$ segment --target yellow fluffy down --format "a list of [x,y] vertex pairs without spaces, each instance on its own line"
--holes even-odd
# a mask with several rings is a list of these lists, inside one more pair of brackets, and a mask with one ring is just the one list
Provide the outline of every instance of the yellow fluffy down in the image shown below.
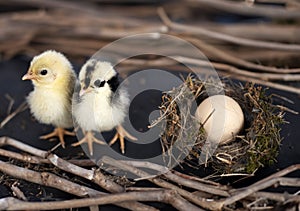
[[[67,128],[72,127],[71,100],[75,82],[75,73],[70,63],[64,55],[55,51],[49,50],[33,58],[27,74],[31,74],[35,76],[36,80],[32,80],[34,85],[34,89],[27,98],[31,112],[33,115],[40,123],[51,124],[57,127]],[[41,75],[40,73],[44,68],[48,71],[47,75]]]

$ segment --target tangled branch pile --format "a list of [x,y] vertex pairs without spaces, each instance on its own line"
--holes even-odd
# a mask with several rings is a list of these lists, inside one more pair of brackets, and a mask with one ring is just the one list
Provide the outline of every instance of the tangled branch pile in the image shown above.
[[[46,210],[61,209],[90,206],[90,209],[98,209],[95,205],[111,204],[131,210],[158,210],[155,208],[142,202],[159,202],[168,204],[179,210],[218,210],[225,209],[230,210],[243,209],[278,208],[296,206],[300,200],[299,195],[284,193],[263,191],[267,188],[276,185],[296,187],[300,187],[299,179],[286,177],[284,176],[300,169],[300,165],[293,165],[245,188],[235,189],[229,186],[225,186],[218,183],[185,174],[172,170],[158,176],[150,175],[142,170],[145,168],[158,172],[162,172],[165,167],[156,164],[140,161],[131,161],[115,160],[109,157],[104,157],[97,163],[100,165],[104,164],[122,171],[130,173],[145,179],[156,186],[152,188],[146,187],[142,187],[135,181],[117,184],[123,180],[107,175],[102,169],[95,169],[93,161],[81,160],[65,160],[50,152],[44,151],[7,137],[0,137],[0,144],[1,148],[0,153],[1,157],[0,164],[1,178],[11,189],[12,194],[16,197],[8,197],[0,199],[0,210]],[[73,199],[62,201],[28,202],[19,185],[25,181],[58,189],[78,197],[78,199]],[[4,149],[5,146],[14,147],[13,151]],[[87,180],[93,185],[87,187]],[[5,162],[8,157],[11,162]],[[18,161],[18,165],[14,164],[14,161]],[[15,152],[17,148],[21,152]],[[56,169],[54,174],[52,169]]]

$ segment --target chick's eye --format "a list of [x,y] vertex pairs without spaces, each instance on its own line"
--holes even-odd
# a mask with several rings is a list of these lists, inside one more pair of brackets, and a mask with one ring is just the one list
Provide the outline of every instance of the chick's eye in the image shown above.
[[95,86],[98,87],[100,86],[101,81],[100,80],[96,80],[94,83]]
[[41,75],[45,75],[49,72],[45,69],[44,69],[43,70],[42,69],[40,73]]
[[103,87],[105,83],[105,81],[100,81],[99,79],[95,81],[94,84],[96,87]]

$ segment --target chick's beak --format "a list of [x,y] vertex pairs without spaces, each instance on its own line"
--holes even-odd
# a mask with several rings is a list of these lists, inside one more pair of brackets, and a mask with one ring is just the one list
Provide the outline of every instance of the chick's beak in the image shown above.
[[85,94],[91,92],[92,90],[93,89],[89,87],[85,89],[84,88],[80,90],[79,95],[81,97]]
[[32,80],[36,79],[36,76],[31,73],[29,73],[29,72],[25,74],[22,78],[22,80]]

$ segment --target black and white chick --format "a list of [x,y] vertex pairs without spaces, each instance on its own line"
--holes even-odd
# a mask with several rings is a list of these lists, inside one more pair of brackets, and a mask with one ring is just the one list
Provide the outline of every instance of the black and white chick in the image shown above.
[[116,134],[109,143],[110,146],[115,143],[119,138],[121,151],[124,155],[125,149],[124,137],[126,137],[132,140],[137,140],[134,136],[130,135],[122,126],[124,119],[127,114],[127,110],[129,105],[129,99],[127,89],[119,87],[119,83],[118,74],[110,63],[93,59],[89,59],[82,67],[79,74],[79,79],[73,99],[73,115],[78,126],[82,129],[84,136],[81,140],[72,146],[77,146],[83,143],[87,143],[90,154],[93,155],[93,142],[100,144],[106,144],[101,140],[97,139],[92,131],[101,132],[109,131],[115,128],[116,130]]

